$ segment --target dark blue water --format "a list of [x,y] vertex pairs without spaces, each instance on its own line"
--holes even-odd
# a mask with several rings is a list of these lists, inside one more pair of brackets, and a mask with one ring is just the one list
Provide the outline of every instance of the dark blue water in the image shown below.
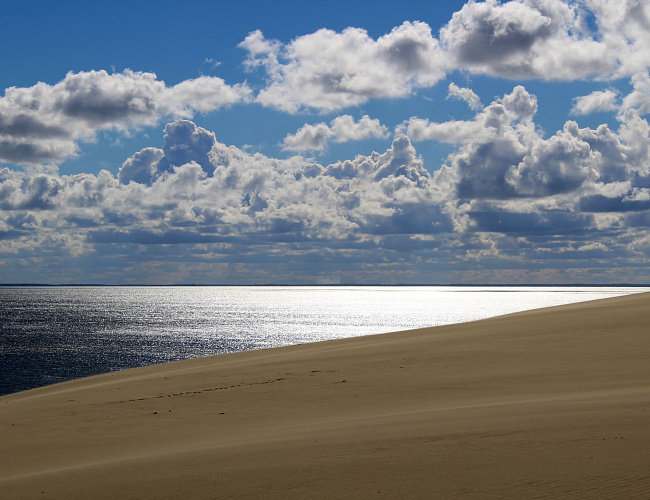
[[171,361],[232,351],[259,348],[254,342],[224,338],[198,342],[183,336],[168,335],[172,330],[184,327],[188,332],[197,326],[171,318],[161,310],[159,315],[150,313],[158,307],[130,294],[128,288],[30,287],[0,288],[0,395],[101,373]]
[[633,288],[412,287],[0,287],[0,395],[101,373],[177,360],[209,355],[461,322],[523,310],[644,291],[649,289]]

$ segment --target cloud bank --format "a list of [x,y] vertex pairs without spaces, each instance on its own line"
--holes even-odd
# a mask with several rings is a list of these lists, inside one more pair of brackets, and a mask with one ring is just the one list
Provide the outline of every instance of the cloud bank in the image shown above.
[[[546,139],[535,125],[536,99],[522,85],[477,111],[473,120],[435,123],[413,116],[386,151],[323,166],[298,156],[280,159],[254,154],[220,143],[214,134],[184,119],[166,125],[163,148],[144,148],[125,161],[117,177],[108,172],[65,176],[44,172],[29,174],[8,169],[0,170],[0,260],[19,254],[22,259],[101,259],[121,280],[142,279],[156,260],[162,268],[172,267],[171,282],[197,276],[196,269],[204,269],[210,281],[220,281],[239,273],[267,272],[291,282],[312,281],[325,273],[352,273],[355,281],[417,282],[421,275],[455,277],[449,269],[473,267],[476,272],[463,274],[468,280],[499,276],[513,278],[524,263],[534,262],[540,275],[553,282],[557,268],[573,279],[590,281],[587,270],[601,281],[615,271],[635,281],[635,268],[646,266],[650,235],[650,124],[637,113],[619,114],[619,130],[582,128],[568,120],[563,129]],[[458,145],[443,167],[432,174],[426,170],[411,141],[443,140]],[[138,270],[140,259],[150,266]]]

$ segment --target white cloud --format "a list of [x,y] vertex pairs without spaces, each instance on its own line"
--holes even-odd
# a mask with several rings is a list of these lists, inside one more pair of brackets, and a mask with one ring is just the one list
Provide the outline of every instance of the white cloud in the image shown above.
[[645,72],[650,64],[650,4],[644,0],[623,0],[619,1],[603,0],[586,0],[585,4],[594,13],[598,27],[598,33],[609,50],[616,53],[619,63],[613,76],[617,78],[627,77],[641,72]]
[[537,40],[551,37],[554,28],[553,20],[536,9],[519,2],[509,2],[502,4],[494,0],[483,2],[469,2],[462,9],[454,14],[451,20],[441,31],[441,37],[446,48],[459,65],[480,68],[496,63],[503,64],[514,59],[519,59],[522,54],[530,50]]
[[481,109],[482,105],[479,96],[470,89],[468,88],[462,88],[453,83],[449,83],[448,90],[447,99],[454,99],[461,100],[467,103],[471,110],[477,111]]
[[221,62],[216,60],[213,58],[206,58],[204,62],[204,64],[208,65],[213,69],[215,69],[222,64]]
[[298,156],[283,160],[248,154],[233,146],[228,147],[216,141],[214,134],[185,119],[166,125],[164,149],[146,148],[126,161],[116,180],[107,170],[95,175],[60,176],[54,173],[29,174],[6,169],[0,170],[0,228],[0,237],[21,241],[27,253],[36,251],[37,247],[27,250],[30,243],[39,244],[44,240],[32,236],[55,231],[76,241],[86,241],[88,245],[157,243],[234,245],[254,237],[269,241],[269,245],[286,234],[295,234],[296,243],[306,244],[313,239],[350,240],[352,244],[365,234],[387,234],[403,231],[400,221],[408,222],[411,231],[428,233],[450,230],[449,217],[437,206],[430,207],[417,216],[418,203],[435,201],[436,195],[429,183],[431,178],[406,136],[398,138],[386,153],[357,157],[348,165],[336,164],[326,167],[309,162]]
[[206,113],[240,102],[245,102],[249,100],[250,90],[246,85],[239,84],[232,86],[227,85],[221,78],[202,76],[196,79],[186,80],[166,89],[158,99],[159,110],[161,115],[187,118],[191,118],[196,112]]
[[633,110],[640,115],[650,114],[650,73],[647,71],[642,73],[637,74],[632,77],[631,81],[633,85],[633,91],[623,99],[622,108],[623,112]]
[[[647,8],[637,1],[613,2],[606,0],[590,0],[583,3],[575,3],[558,0],[516,0],[505,2],[489,0],[483,2],[468,2],[441,31],[440,40],[456,67],[506,78],[536,78],[548,80],[570,80],[588,78],[618,78],[634,74],[650,65],[650,39],[647,34]],[[594,15],[597,29],[594,34],[585,19]]]
[[[56,85],[41,83],[29,88],[8,88],[0,101],[0,161],[25,164],[56,163],[77,154],[80,142],[95,140],[98,131],[108,130],[127,131],[156,124],[162,117],[191,118],[196,113],[205,113],[239,102],[253,101],[291,113],[309,110],[327,112],[362,104],[373,98],[402,98],[421,88],[434,86],[451,71],[460,70],[509,78],[534,78],[550,80],[633,78],[634,91],[622,101],[623,110],[634,110],[644,116],[650,108],[648,73],[650,62],[650,6],[637,0],[618,2],[591,0],[575,3],[558,0],[490,0],[465,4],[435,38],[426,22],[406,22],[374,40],[365,30],[351,27],[340,32],[324,29],[299,37],[287,43],[266,39],[260,31],[253,31],[240,45],[249,53],[244,65],[250,70],[263,69],[267,84],[254,96],[247,84],[228,85],[220,78],[203,76],[168,87],[153,74],[127,70],[112,74],[102,71],[70,73]],[[598,109],[614,109],[615,97],[610,90],[577,99],[573,111],[580,115]],[[295,138],[295,148],[322,149],[332,136],[322,125],[315,129],[302,131],[303,139]],[[481,109],[479,98],[469,90],[450,84],[448,97],[463,99],[475,110]]]
[[309,150],[320,151],[324,149],[329,141],[339,143],[362,140],[372,138],[387,138],[389,134],[386,126],[382,125],[378,119],[371,119],[367,114],[357,121],[350,115],[342,115],[332,120],[329,125],[322,122],[314,125],[306,124],[294,134],[287,135],[283,142],[283,149],[291,151],[305,151]]
[[372,39],[364,29],[348,28],[339,33],[325,29],[297,38],[286,45],[265,39],[260,31],[253,32],[239,45],[250,53],[246,63],[249,68],[264,67],[270,80],[267,86],[259,92],[256,100],[262,104],[292,113],[307,109],[330,111],[361,104],[371,98],[402,97],[410,94],[414,89],[432,86],[443,78],[447,69],[446,60],[428,24],[420,22],[406,22],[376,40]]
[[504,130],[514,122],[529,123],[537,110],[537,100],[521,86],[516,86],[513,92],[494,102],[477,114],[474,120],[462,121],[451,121],[439,123],[433,123],[428,120],[415,117],[410,118],[403,126],[405,133],[415,141],[434,140],[441,142],[462,144],[467,143],[487,142],[491,140],[497,140],[505,134]]
[[490,137],[494,135],[493,131],[485,128],[484,124],[477,121],[450,121],[439,123],[431,122],[427,119],[412,117],[403,125],[397,129],[403,131],[414,141],[434,140],[439,142],[457,144],[476,141],[480,134],[486,137]]
[[614,111],[618,109],[618,91],[614,90],[607,90],[603,91],[597,91],[585,96],[576,97],[574,100],[574,105],[571,111],[572,114],[577,115],[586,115],[595,112],[610,111]]
[[121,183],[126,184],[132,181],[142,184],[148,184],[157,176],[157,166],[164,154],[163,150],[157,148],[149,147],[136,153],[124,162],[118,174],[118,178]]
[[51,85],[41,82],[30,88],[9,87],[0,99],[0,160],[24,164],[58,162],[77,153],[79,141],[92,141],[98,131],[109,130],[126,131],[156,124],[163,116],[190,117],[197,112],[207,112],[248,99],[251,90],[245,85],[228,86],[220,78],[204,76],[168,87],[153,74],[126,70],[121,73],[109,74],[105,71],[70,73],[59,83]]
[[[165,148],[145,148],[126,161],[117,179],[109,172],[63,176],[53,172],[0,170],[0,260],[14,263],[17,253],[32,267],[18,266],[21,272],[54,272],[57,260],[106,266],[124,283],[138,272],[133,262],[151,262],[172,268],[181,255],[185,263],[242,265],[248,269],[285,269],[289,282],[295,269],[316,261],[326,269],[346,269],[360,277],[358,263],[375,263],[368,275],[376,281],[380,268],[410,270],[415,273],[447,270],[478,255],[489,259],[492,267],[509,266],[523,255],[557,268],[557,259],[591,259],[594,252],[608,252],[612,263],[625,263],[625,246],[637,250],[650,232],[650,146],[647,142],[650,125],[636,114],[621,118],[621,128],[616,133],[605,126],[580,129],[575,122],[567,122],[563,130],[545,140],[533,123],[536,100],[521,86],[485,107],[473,120],[456,124],[487,129],[472,140],[459,133],[459,149],[432,177],[407,136],[397,136],[389,150],[323,166],[298,156],[279,160],[219,143],[213,133],[182,119],[165,126]],[[47,255],[48,269],[39,268],[36,262]],[[628,234],[620,243],[617,234]]]
[[240,47],[248,51],[248,57],[244,62],[246,67],[250,70],[260,66],[265,67],[272,76],[278,75],[280,67],[278,60],[279,54],[282,48],[282,44],[276,40],[267,40],[259,29],[248,34],[244,41],[239,44]]
[[371,119],[368,115],[364,115],[359,121],[355,122],[353,117],[349,115],[343,115],[334,119],[330,125],[330,129],[332,130],[335,142],[343,142],[361,140],[369,138],[388,138],[388,129],[377,119]]
[[[251,48],[251,65],[265,65],[272,81],[259,95],[260,103],[293,112],[306,108],[330,110],[362,103],[370,97],[402,97],[415,89],[435,85],[446,72],[457,69],[509,78],[535,78],[548,80],[603,79],[620,78],[646,72],[650,62],[650,7],[647,3],[631,0],[623,2],[596,0],[574,3],[561,0],[517,0],[505,1],[468,2],[440,32],[440,42],[431,36],[429,27],[424,23],[406,23],[375,42],[363,31],[351,27],[341,33],[324,30],[298,38],[286,46],[277,41],[269,42],[258,32],[252,34],[250,42],[241,44]],[[586,21],[591,16],[595,21],[595,27]],[[377,77],[380,73],[383,77],[381,86]],[[324,54],[322,62],[315,54]]]
[[119,181],[123,184],[127,184],[132,181],[144,184],[150,184],[163,175],[173,172],[174,168],[193,163],[203,170],[206,175],[212,176],[214,168],[211,155],[213,149],[217,143],[215,135],[187,120],[179,120],[172,123],[167,124],[164,130],[165,134],[164,138],[165,144],[164,149],[152,148],[145,148],[125,161],[120,170],[118,176]]
[[332,137],[333,133],[330,127],[325,123],[322,122],[314,125],[307,124],[302,127],[294,134],[288,134],[283,141],[282,149],[292,151],[306,151],[311,150],[316,151],[320,151],[324,150],[327,144],[328,140]]
[[[644,186],[649,175],[650,147],[646,141],[650,129],[648,123],[636,114],[620,115],[621,126],[617,134],[603,124],[595,130],[588,128],[580,129],[575,122],[568,121],[563,129],[548,139],[542,137],[533,120],[537,107],[536,99],[519,85],[510,93],[492,103],[476,115],[475,120],[432,123],[425,119],[413,117],[405,125],[406,132],[414,141],[435,140],[459,145],[459,150],[448,157],[449,164],[436,173],[435,180],[441,191],[451,193],[452,198],[475,200],[514,200],[521,204],[524,198],[555,198],[551,204],[557,207],[564,194],[573,194],[561,202],[565,207],[572,206],[577,210],[580,202],[591,211],[619,211],[632,210],[633,205],[623,203],[631,188]],[[620,191],[627,181],[624,193]],[[605,201],[601,198],[617,201]]]
[[[362,104],[370,99],[405,97],[420,88],[432,87],[451,71],[459,70],[511,79],[530,78],[546,80],[609,79],[627,77],[644,72],[650,64],[650,45],[648,7],[638,1],[614,2],[606,0],[587,0],[583,2],[570,2],[562,0],[487,0],[465,4],[440,31],[439,38],[433,37],[430,26],[422,22],[406,22],[375,41],[365,30],[350,27],[340,32],[324,29],[299,37],[288,43],[266,39],[260,31],[253,32],[239,45],[249,52],[245,64],[250,71],[261,67],[269,80],[256,97],[258,103],[291,113],[314,109],[324,113]],[[466,100],[471,106],[479,106],[479,100],[457,87],[450,87],[450,96]]]

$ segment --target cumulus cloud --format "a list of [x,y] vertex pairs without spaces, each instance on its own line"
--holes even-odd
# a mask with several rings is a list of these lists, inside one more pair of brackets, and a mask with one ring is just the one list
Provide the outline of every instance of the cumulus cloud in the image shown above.
[[166,89],[157,100],[159,111],[162,116],[169,116],[191,118],[196,112],[207,113],[229,105],[248,100],[251,92],[245,83],[232,86],[227,85],[221,78],[204,76],[194,79],[186,80]]
[[217,141],[214,134],[196,125],[188,120],[179,120],[167,125],[164,130],[165,134],[164,139],[165,145],[163,149],[151,148],[145,148],[125,161],[120,170],[118,176],[119,181],[124,184],[134,181],[143,184],[149,184],[162,175],[172,172],[176,168],[190,163],[194,163],[204,170],[205,175],[212,175],[214,168],[210,154]]
[[[483,2],[470,2],[452,16],[452,20],[440,31],[440,41],[455,66],[474,72],[509,78],[538,78],[548,80],[569,80],[587,78],[606,78],[630,76],[649,64],[650,41],[643,26],[646,9],[640,2],[611,2],[604,0],[593,0],[582,3],[572,3],[559,0],[516,0],[505,2],[489,0]],[[595,19],[597,32],[593,32],[585,20],[591,16]]]
[[[212,133],[185,120],[167,124],[164,149],[145,148],[126,161],[119,174],[120,192],[131,191],[143,193],[130,213],[140,213],[144,205],[160,204],[164,207],[166,226],[172,222],[176,229],[189,225],[193,228],[203,228],[213,235],[220,234],[224,241],[252,234],[274,239],[281,234],[294,233],[301,241],[316,238],[348,238],[378,233],[387,234],[401,231],[396,221],[409,219],[422,201],[434,201],[439,195],[430,186],[431,177],[406,136],[398,137],[385,153],[357,157],[353,160],[325,166],[308,162],[299,156],[283,160],[272,159],[260,154],[250,155],[237,148],[219,143]],[[419,231],[436,232],[450,227],[449,217],[438,206],[418,215]],[[146,209],[147,218],[158,210]],[[125,239],[124,230],[118,230],[120,239]]]
[[476,93],[468,88],[461,88],[453,83],[449,83],[448,90],[447,99],[454,99],[461,100],[467,103],[471,110],[477,111],[481,109],[482,105],[480,99]]
[[123,184],[127,184],[132,181],[142,184],[149,184],[157,175],[157,165],[164,155],[163,150],[157,148],[149,147],[136,153],[131,157],[125,161],[120,169],[118,176],[119,181]]
[[[622,125],[616,133],[605,124],[596,129],[580,128],[574,121],[568,121],[562,130],[545,139],[533,121],[537,106],[536,98],[519,85],[512,92],[495,101],[478,113],[473,120],[433,123],[421,118],[413,117],[404,125],[407,135],[416,141],[433,140],[458,144],[459,150],[450,155],[447,164],[435,174],[434,181],[441,191],[452,193],[451,197],[471,201],[474,205],[479,199],[503,212],[504,203],[521,207],[528,205],[527,211],[538,211],[543,205],[570,210],[607,211],[626,211],[635,205],[630,200],[638,200],[647,181],[649,173],[650,150],[647,141],[650,130],[648,123],[636,114],[618,115]],[[531,208],[532,200],[543,200],[541,204]]]
[[389,134],[386,126],[382,125],[378,119],[371,119],[368,115],[364,115],[360,120],[356,121],[349,115],[342,115],[332,120],[329,125],[322,122],[314,125],[306,124],[294,134],[287,135],[283,142],[283,149],[290,151],[322,151],[330,141],[339,143],[362,140],[372,138],[387,138]]
[[[186,120],[180,120],[166,125],[164,149],[145,148],[126,161],[117,178],[108,172],[68,176],[45,172],[35,175],[4,169],[0,173],[0,243],[0,254],[5,255],[13,248],[21,248],[22,254],[35,256],[53,245],[60,255],[87,255],[106,251],[111,245],[119,255],[125,245],[147,245],[150,252],[159,252],[150,245],[200,245],[192,251],[203,253],[209,247],[214,259],[222,261],[239,252],[239,258],[269,258],[288,242],[303,252],[322,254],[328,248],[340,248],[352,254],[365,247],[371,237],[407,234],[443,234],[452,230],[451,218],[437,202],[441,195],[430,185],[431,177],[406,136],[398,137],[387,151],[327,166],[309,162],[298,156],[283,160],[248,153],[216,141],[214,134]],[[54,232],[58,235],[56,241],[44,237]]]
[[645,249],[643,241],[650,233],[650,146],[647,141],[650,125],[637,114],[622,117],[620,130],[581,128],[573,121],[551,137],[544,138],[535,125],[536,99],[521,86],[480,110],[474,120],[456,123],[456,127],[485,128],[471,140],[466,133],[457,134],[458,149],[441,169],[430,175],[408,136],[399,134],[386,151],[322,166],[297,155],[283,160],[246,152],[219,142],[213,133],[183,119],[166,125],[164,148],[144,148],[125,162],[117,178],[109,172],[68,176],[52,172],[0,170],[0,259],[35,263],[46,254],[51,272],[58,259],[99,262],[120,272],[122,282],[139,275],[136,267],[124,262],[164,263],[173,279],[179,282],[178,265],[211,270],[206,279],[213,282],[247,273],[228,266],[240,265],[256,273],[273,268],[272,282],[279,273],[291,282],[300,268],[312,277],[314,262],[331,270],[352,269],[357,278],[377,281],[382,269],[407,271],[416,282],[423,271],[447,273],[451,265],[488,260],[493,269],[516,265],[517,259],[530,258],[555,262],[559,259],[588,259],[604,253],[632,259]]
[[[406,22],[375,41],[365,30],[350,27],[340,32],[324,29],[299,37],[288,43],[266,39],[260,31],[254,31],[239,45],[249,53],[244,65],[250,70],[263,69],[267,78],[266,84],[255,98],[261,104],[292,113],[313,109],[328,112],[362,104],[372,98],[394,98],[408,96],[417,89],[431,87],[454,70],[514,79],[570,80],[589,79],[611,80],[641,74],[650,66],[649,6],[639,1],[613,2],[606,0],[590,0],[583,2],[569,2],[565,0],[487,0],[466,3],[440,31],[438,39],[432,34],[430,26],[422,22]],[[455,86],[450,88],[450,96],[466,100],[470,106],[479,106],[478,98]]]
[[599,36],[610,51],[616,51],[619,64],[612,76],[619,78],[630,76],[641,72],[645,72],[650,64],[650,5],[645,0],[627,0],[619,2],[614,2],[607,0],[587,0],[585,3],[595,17]]
[[575,115],[586,115],[594,112],[607,111],[614,111],[618,109],[618,91],[614,90],[606,90],[604,91],[595,91],[588,95],[575,98],[571,113]]
[[633,91],[623,99],[622,108],[623,112],[628,111],[633,111],[641,115],[650,114],[650,73],[646,72],[636,74],[632,77],[631,81],[633,85]]
[[322,29],[314,33],[299,37],[285,45],[275,40],[267,40],[260,31],[253,32],[239,45],[249,53],[246,65],[250,68],[263,67],[269,79],[268,85],[260,91],[256,98],[261,104],[292,113],[308,109],[331,111],[361,104],[372,98],[394,98],[408,95],[417,88],[430,87],[443,78],[447,70],[446,60],[428,25],[422,22],[406,22],[375,41],[364,29],[348,28],[339,33],[328,29]]
[[431,140],[449,143],[486,143],[499,140],[508,131],[508,127],[514,122],[521,123],[526,129],[537,110],[537,99],[527,92],[523,86],[516,86],[513,92],[494,102],[489,106],[477,114],[474,120],[462,121],[451,121],[439,123],[431,122],[427,119],[412,117],[399,128],[404,129],[407,135],[416,141]]
[[228,86],[221,78],[203,76],[168,87],[153,74],[126,70],[121,73],[110,74],[105,71],[70,73],[59,83],[52,85],[41,82],[30,88],[9,87],[0,99],[0,161],[24,164],[56,163],[77,153],[79,142],[93,140],[97,132],[104,130],[126,131],[156,124],[163,116],[190,117],[197,112],[208,112],[247,99],[251,90],[245,85]]
[[[453,15],[452,19],[440,34],[446,47],[460,65],[477,66],[484,66],[496,63],[504,63],[526,53],[532,48],[536,41],[550,38],[554,32],[553,20],[538,10],[519,2],[509,2],[502,4],[494,0],[485,2],[470,2]],[[565,16],[569,13],[564,11]]]
[[[101,130],[127,131],[156,124],[163,117],[191,119],[195,113],[207,113],[234,103],[251,100],[290,113],[312,110],[328,112],[363,104],[370,99],[406,97],[421,88],[433,87],[451,71],[458,70],[510,78],[533,78],[551,80],[631,78],[636,91],[623,100],[623,109],[633,109],[643,115],[648,113],[648,68],[650,64],[649,7],[642,1],[614,2],[599,0],[572,3],[561,0],[491,0],[466,3],[435,36],[425,22],[406,22],[376,40],[364,30],[351,27],[339,32],[322,29],[287,42],[266,39],[260,31],[251,32],[240,45],[248,53],[244,65],[249,71],[262,70],[267,81],[255,96],[247,84],[228,85],[220,78],[204,76],[169,86],[152,74],[132,71],[110,74],[104,71],[70,73],[58,84],[39,83],[29,88],[8,88],[0,99],[0,161],[25,164],[54,163],[78,154],[79,142],[92,141]],[[578,114],[600,109],[612,110],[616,102],[611,90],[577,99],[573,111]],[[481,108],[478,97],[452,83],[448,97],[465,100],[475,111]],[[313,136],[311,147],[324,148],[327,127],[302,130],[304,137]]]

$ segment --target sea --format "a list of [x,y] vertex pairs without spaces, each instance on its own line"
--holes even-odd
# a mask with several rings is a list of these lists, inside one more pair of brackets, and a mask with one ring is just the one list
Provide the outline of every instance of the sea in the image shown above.
[[16,392],[87,376],[147,365],[238,351],[260,349],[464,322],[526,310],[649,291],[650,287],[592,287],[432,286],[214,286],[124,286],[2,286],[0,290],[0,395]]

